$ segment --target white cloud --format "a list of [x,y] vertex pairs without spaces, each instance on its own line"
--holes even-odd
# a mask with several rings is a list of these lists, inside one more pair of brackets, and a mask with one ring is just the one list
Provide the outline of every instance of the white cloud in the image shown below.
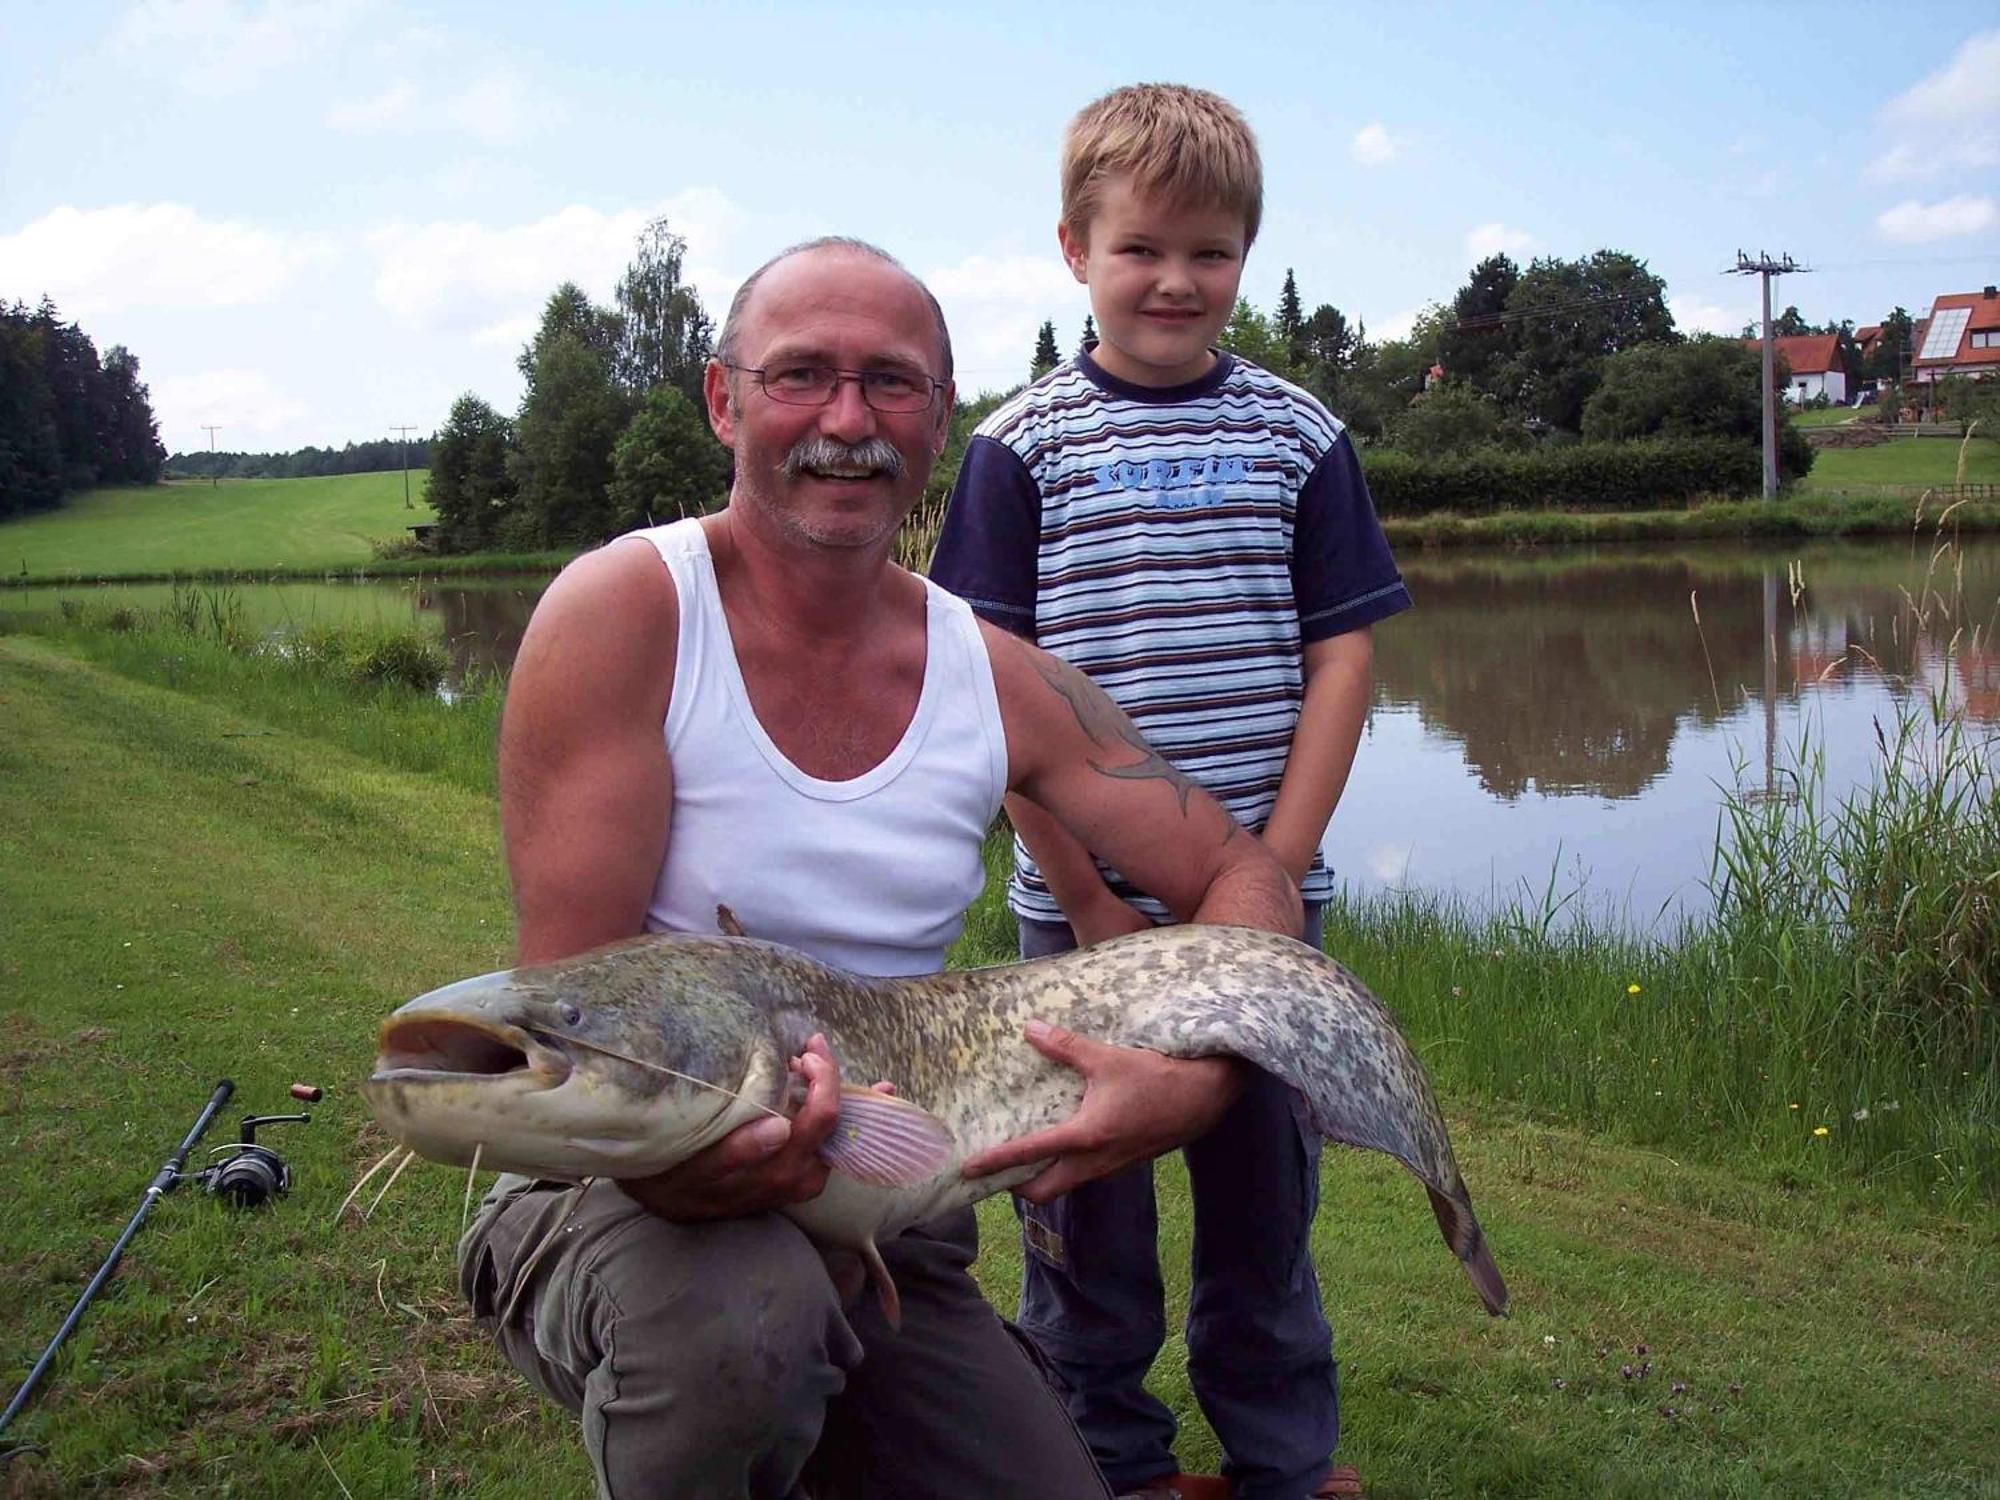
[[1869,164],[1867,174],[1871,179],[1889,181],[1921,181],[1965,171],[1982,169],[2000,163],[2000,133],[1955,133],[1948,136],[1916,142],[1899,142]]
[[1077,346],[1088,305],[1087,293],[1054,253],[997,255],[975,254],[955,264],[921,272],[946,314],[962,394],[1004,389],[1026,379],[1038,329],[1044,320],[1055,320],[1058,349],[1067,354]]
[[204,219],[184,204],[127,204],[88,210],[63,205],[10,236],[0,236],[0,283],[33,298],[47,292],[67,317],[81,318],[128,307],[176,308],[230,306],[272,301],[327,248],[315,239],[290,237],[240,221]]
[[239,451],[255,447],[255,441],[302,419],[307,413],[306,404],[276,388],[262,371],[225,368],[157,379],[150,383],[151,401],[158,418],[163,442],[173,451],[186,451],[210,446],[203,424],[221,424],[214,445]]
[[1464,245],[1467,258],[1475,264],[1493,255],[1502,253],[1517,257],[1529,250],[1537,243],[1535,237],[1527,231],[1508,227],[1503,223],[1496,221],[1476,226],[1466,234]]
[[359,22],[372,0],[172,0],[142,0],[125,13],[114,34],[114,44],[132,58],[162,72],[193,93],[220,95],[250,89],[271,72],[321,58]]
[[1693,297],[1668,298],[1668,307],[1678,332],[1688,335],[1704,333],[1736,336],[1751,316],[1743,309],[1734,309]]
[[378,94],[334,104],[325,117],[329,127],[352,134],[409,133],[459,133],[495,146],[523,138],[531,121],[544,126],[560,117],[551,102],[535,100],[521,75],[513,67],[493,66],[462,87],[424,90],[404,79]]
[[1890,101],[1882,111],[1883,117],[1891,122],[1914,125],[1953,125],[2000,117],[2000,31],[1991,31],[1970,37],[1947,65]]
[[573,281],[597,302],[609,301],[618,279],[632,259],[639,233],[650,220],[663,214],[703,260],[686,264],[682,272],[717,319],[735,280],[716,268],[741,215],[727,197],[712,189],[691,189],[664,203],[607,212],[576,204],[531,223],[499,227],[465,220],[386,225],[371,232],[366,241],[376,257],[375,296],[382,305],[404,322],[425,329],[472,335],[480,343],[512,343],[524,329],[531,332],[545,298],[563,281]]
[[1357,132],[1350,145],[1350,153],[1354,161],[1365,166],[1382,166],[1395,159],[1404,150],[1404,143],[1391,135],[1381,123],[1372,122]]
[[331,128],[351,133],[374,133],[400,128],[411,119],[420,104],[420,97],[414,85],[406,81],[395,84],[376,96],[336,103],[327,111],[326,122]]
[[1875,223],[1883,234],[1894,240],[1916,243],[1983,231],[2000,222],[2000,213],[1992,198],[1962,194],[1933,204],[1925,204],[1913,199],[1898,204],[1879,215]]

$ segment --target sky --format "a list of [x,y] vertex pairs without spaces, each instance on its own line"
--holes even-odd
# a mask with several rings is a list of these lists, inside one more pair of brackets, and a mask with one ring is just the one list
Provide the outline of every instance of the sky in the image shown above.
[[1485,254],[1579,258],[1604,247],[1638,255],[1664,280],[1679,329],[1734,333],[1757,312],[1757,278],[1725,274],[1739,252],[1787,254],[1813,271],[1777,281],[1773,299],[1816,321],[1874,322],[1898,304],[1920,317],[1934,296],[2000,282],[2000,13],[1986,3],[1744,4],[1064,4],[436,3],[416,0],[0,0],[0,301],[52,299],[98,343],[136,353],[168,448],[273,451],[434,430],[465,391],[511,413],[522,394],[515,360],[550,292],[567,279],[607,304],[644,223],[662,213],[688,242],[687,274],[717,321],[739,281],[781,247],[824,233],[856,234],[889,250],[933,286],[955,336],[962,394],[1023,380],[1043,319],[1073,348],[1089,304],[1056,253],[1057,149],[1068,116],[1110,88],[1143,79],[1192,83],[1229,96],[1258,132],[1266,173],[1265,224],[1244,271],[1243,295],[1269,313],[1291,268],[1306,309],[1332,302],[1378,338],[1403,335],[1426,304],[1447,301]]

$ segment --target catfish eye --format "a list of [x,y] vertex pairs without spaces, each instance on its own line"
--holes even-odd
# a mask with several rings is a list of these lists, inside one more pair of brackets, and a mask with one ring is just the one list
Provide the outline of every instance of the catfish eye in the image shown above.
[[566,1025],[573,1026],[579,1025],[583,1017],[580,1009],[572,1003],[567,1001],[560,1001],[556,1008],[559,1019]]

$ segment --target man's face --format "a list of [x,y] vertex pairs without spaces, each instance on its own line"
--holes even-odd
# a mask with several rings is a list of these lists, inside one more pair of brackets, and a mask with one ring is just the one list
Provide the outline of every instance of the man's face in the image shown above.
[[1057,229],[1064,256],[1077,279],[1087,284],[1100,341],[1093,357],[1107,373],[1138,385],[1164,388],[1195,380],[1213,365],[1210,349],[1233,312],[1246,253],[1242,216],[1222,208],[1176,205],[1138,194],[1127,176],[1107,183],[1084,235],[1074,234],[1066,224]]
[[[756,375],[710,363],[705,384],[711,424],[735,455],[737,475],[732,497],[799,543],[838,548],[888,548],[905,515],[918,500],[947,434],[954,393],[947,384],[924,411],[883,413],[869,406],[857,381],[843,380],[825,406],[784,404],[765,393]],[[868,254],[827,248],[795,255],[770,268],[756,287],[738,330],[735,361],[772,372],[815,366],[906,375],[924,386],[941,375],[937,325],[926,298],[906,274]]]

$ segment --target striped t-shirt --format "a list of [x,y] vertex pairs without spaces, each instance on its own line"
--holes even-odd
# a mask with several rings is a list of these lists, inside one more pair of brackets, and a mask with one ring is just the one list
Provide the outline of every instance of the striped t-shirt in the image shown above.
[[[929,575],[984,616],[1084,670],[1126,711],[1155,748],[1221,800],[1247,828],[1261,830],[1275,803],[1302,697],[1301,643],[1358,629],[1408,607],[1411,601],[1377,522],[1351,442],[1341,423],[1298,386],[1224,352],[1200,380],[1173,388],[1138,387],[1109,376],[1085,352],[1015,396],[982,422],[968,445]],[[1018,839],[1009,906],[1031,920],[1060,921],[1063,915]],[[1105,870],[1111,889],[1156,919],[1169,919],[1165,907]],[[1331,895],[1331,876],[1317,856],[1303,890],[1307,900]]]

